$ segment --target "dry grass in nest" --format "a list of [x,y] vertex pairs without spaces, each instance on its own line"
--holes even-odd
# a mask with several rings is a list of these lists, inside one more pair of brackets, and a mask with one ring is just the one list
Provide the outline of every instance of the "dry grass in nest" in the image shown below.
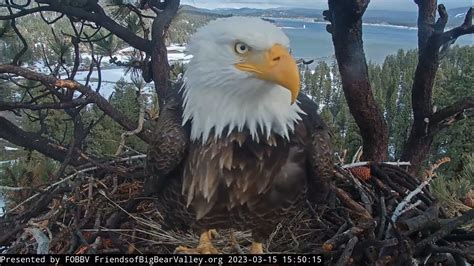
[[[436,231],[427,230],[422,225],[416,234],[406,235],[402,242],[397,238],[405,233],[401,228],[393,227],[389,220],[394,219],[397,224],[408,222],[424,213],[430,208],[436,208],[436,202],[429,191],[423,186],[423,182],[411,176],[397,166],[380,164],[372,165],[366,164],[370,171],[364,170],[364,175],[370,174],[370,178],[362,178],[345,169],[338,169],[330,187],[330,192],[324,204],[315,205],[308,202],[307,206],[292,216],[288,217],[277,226],[265,244],[266,251],[270,253],[325,253],[330,264],[347,264],[352,261],[356,263],[371,260],[363,250],[371,248],[376,250],[373,263],[385,260],[403,262],[420,258],[421,251],[430,253],[429,246],[419,246],[424,240],[428,241]],[[0,219],[0,243],[8,246],[7,253],[36,253],[38,246],[37,240],[31,233],[35,227],[49,239],[49,252],[75,254],[106,253],[173,253],[177,246],[197,247],[199,236],[193,231],[166,230],[162,214],[156,210],[153,198],[143,199],[131,209],[127,205],[139,196],[143,188],[143,179],[125,175],[105,174],[96,175],[92,172],[83,175],[70,176],[68,180],[59,181],[46,192],[40,193],[32,200],[25,202],[13,212]],[[252,240],[250,231],[219,230],[219,236],[212,240],[216,248],[223,253],[247,253]],[[469,211],[452,219],[462,227],[469,223],[465,220],[473,211]],[[358,251],[339,262],[350,241]],[[402,252],[406,247],[402,245],[407,241],[411,244],[413,257]],[[469,248],[469,241],[467,247],[453,243],[452,248],[462,253]],[[435,221],[449,218],[436,213]],[[445,230],[442,223],[436,230]],[[126,163],[119,169],[127,169]],[[230,241],[232,233],[235,241]]]

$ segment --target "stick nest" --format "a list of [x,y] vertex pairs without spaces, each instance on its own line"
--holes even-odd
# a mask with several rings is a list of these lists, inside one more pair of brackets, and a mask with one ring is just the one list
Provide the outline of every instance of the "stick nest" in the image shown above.
[[[280,223],[265,244],[268,253],[324,253],[327,263],[340,265],[359,264],[383,265],[425,263],[455,264],[464,261],[474,263],[472,222],[474,218],[474,210],[465,205],[448,216],[429,191],[429,178],[417,179],[396,165],[384,163],[369,163],[352,167],[336,167],[326,204],[313,204],[308,201],[304,209]],[[0,220],[0,252],[16,254],[39,253],[93,254],[112,253],[173,253],[178,245],[195,247],[198,243],[199,238],[196,232],[167,230],[161,214],[156,210],[153,198],[141,198],[144,180],[142,156],[106,163],[100,167],[85,167],[46,187],[27,190],[9,191],[7,212]],[[222,230],[213,242],[222,253],[247,253],[251,242],[251,232]]]

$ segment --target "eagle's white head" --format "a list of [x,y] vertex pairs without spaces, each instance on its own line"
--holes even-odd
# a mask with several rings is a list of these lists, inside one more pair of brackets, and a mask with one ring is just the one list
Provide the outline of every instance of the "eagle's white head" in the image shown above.
[[254,140],[259,141],[259,136],[268,136],[272,132],[288,138],[296,122],[301,119],[299,114],[303,112],[296,101],[300,86],[299,72],[295,61],[289,53],[289,40],[282,30],[269,22],[254,17],[231,17],[213,21],[198,30],[192,37],[187,50],[193,57],[187,67],[185,74],[183,124],[191,119],[191,139],[206,141],[214,128],[216,138],[221,137],[227,127],[229,133],[235,130],[241,131],[246,127],[250,132]]

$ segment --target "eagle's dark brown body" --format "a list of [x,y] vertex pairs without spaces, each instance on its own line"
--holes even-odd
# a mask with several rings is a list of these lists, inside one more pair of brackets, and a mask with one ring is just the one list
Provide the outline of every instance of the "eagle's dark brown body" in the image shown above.
[[212,136],[205,143],[201,141],[193,142],[189,140],[189,125],[181,127],[181,104],[178,96],[165,106],[154,131],[154,143],[150,146],[148,154],[148,169],[153,181],[147,185],[159,187],[158,199],[160,208],[164,213],[168,220],[175,224],[180,223],[201,230],[215,228],[234,228],[240,230],[252,229],[255,238],[262,240],[270,234],[277,224],[305,202],[309,195],[323,195],[324,182],[332,173],[332,167],[328,131],[316,112],[316,105],[305,96],[300,96],[300,105],[307,115],[302,115],[303,120],[295,125],[295,129],[288,140],[274,133],[268,139],[262,135],[259,142],[254,141],[246,130],[229,134],[217,139]]

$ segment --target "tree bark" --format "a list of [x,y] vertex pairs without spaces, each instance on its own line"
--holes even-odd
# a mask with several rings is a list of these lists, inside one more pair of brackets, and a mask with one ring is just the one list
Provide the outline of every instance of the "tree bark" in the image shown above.
[[[448,32],[444,32],[448,19],[448,15],[443,5],[437,6],[437,0],[416,0],[419,9],[418,18],[418,64],[415,73],[414,82],[412,88],[412,94],[413,122],[410,134],[400,160],[411,162],[410,173],[417,174],[430,151],[435,134],[439,129],[438,124],[441,118],[445,119],[446,114],[452,114],[453,116],[463,111],[458,108],[443,109],[433,114],[433,105],[432,92],[440,59],[440,48],[449,46],[458,37],[464,34],[472,33],[473,29],[472,24],[472,8],[468,11],[464,23],[460,26]],[[463,103],[465,104],[463,109],[472,108],[472,101],[466,99]],[[436,22],[436,13],[437,9],[439,14],[438,20]],[[456,109],[458,112],[453,113]]]
[[169,0],[165,2],[165,6],[163,11],[157,15],[152,24],[152,40],[150,49],[151,51],[152,75],[160,106],[164,103],[169,85],[169,76],[170,68],[167,57],[167,51],[165,41],[165,36],[169,26],[179,7],[180,1],[178,0]]
[[385,160],[387,156],[388,140],[388,129],[380,108],[376,104],[370,85],[366,60],[363,47],[362,34],[362,16],[368,6],[369,0],[344,1],[329,0],[329,10],[324,12],[325,18],[331,22],[327,31],[331,33],[343,86],[344,94],[350,110],[360,130],[363,142],[363,156],[364,160],[381,161]]
[[[48,157],[61,162],[65,159],[68,154],[68,148],[59,145],[51,141],[50,140],[35,133],[25,131],[18,127],[8,120],[2,116],[0,116],[0,138],[3,138],[14,144],[25,148],[30,150],[34,150],[39,152]],[[88,162],[81,154],[78,149],[74,149],[72,153],[71,158],[70,164],[74,166],[79,166],[87,162]]]
[[[45,10],[55,11],[73,17],[96,23],[98,25],[103,27],[138,50],[150,52],[150,41],[140,37],[125,27],[121,25],[105,14],[104,10],[98,5],[94,6],[94,10],[76,7],[70,5],[66,5],[57,0],[35,0],[39,4],[46,4]],[[34,8],[28,11],[21,11],[17,14],[33,12]]]
[[78,99],[76,100],[72,100],[67,102],[51,103],[38,104],[36,103],[11,102],[8,102],[0,101],[0,111],[3,111],[19,109],[39,110],[44,109],[64,109],[71,108],[90,103],[92,103],[86,99]]
[[[138,123],[131,120],[124,115],[116,108],[112,105],[102,96],[98,93],[92,90],[91,88],[72,80],[66,80],[58,79],[53,76],[37,73],[24,68],[12,65],[0,65],[0,73],[6,73],[15,74],[30,80],[38,81],[47,86],[62,88],[66,88],[70,90],[75,90],[81,92],[90,101],[94,103],[105,113],[124,128],[130,131],[135,129],[138,127]],[[137,134],[139,138],[148,143],[150,140],[149,132],[145,130]]]
[[413,122],[411,131],[401,158],[404,161],[409,161],[413,164],[410,169],[411,173],[417,173],[430,150],[433,141],[433,137],[427,134],[428,125],[426,118],[430,117],[433,111],[432,94],[432,90],[439,63],[439,58],[438,47],[430,40],[433,35],[434,30],[431,25],[435,24],[436,11],[437,7],[436,0],[419,0],[417,3],[419,7],[418,20],[418,64],[415,73],[414,82],[412,88],[412,94]]

